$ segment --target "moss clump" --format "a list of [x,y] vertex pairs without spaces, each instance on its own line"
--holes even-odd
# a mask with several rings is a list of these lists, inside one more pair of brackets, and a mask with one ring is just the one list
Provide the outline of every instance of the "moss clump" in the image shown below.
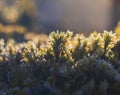
[[[120,38],[114,33],[106,31],[102,33],[96,33],[98,32],[91,33],[89,37],[86,37],[81,34],[77,34],[73,35],[73,33],[68,31],[66,32],[61,32],[57,31],[50,34],[47,42],[41,44],[36,42],[30,41],[23,43],[18,43],[13,40],[10,40],[6,42],[2,39],[0,41],[0,94],[9,95],[120,95],[120,53],[119,55],[120,50],[119,48],[120,42]],[[35,39],[38,40],[40,39]]]

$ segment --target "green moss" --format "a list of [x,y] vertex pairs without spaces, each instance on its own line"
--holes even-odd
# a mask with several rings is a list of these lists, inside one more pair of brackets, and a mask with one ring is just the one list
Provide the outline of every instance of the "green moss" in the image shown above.
[[[10,94],[5,94],[8,95],[24,95],[25,93],[24,88],[30,89],[34,89],[36,87],[39,87],[39,84],[44,83],[49,83],[50,88],[48,87],[50,91],[52,91],[57,94],[53,94],[55,95],[61,95],[54,91],[58,90],[65,95],[74,95],[74,93],[78,93],[79,92],[83,94],[84,95],[120,95],[120,53],[119,55],[120,50],[119,48],[120,38],[115,33],[104,31],[106,32],[100,33],[95,32],[90,34],[90,36],[86,37],[80,34],[73,35],[73,33],[68,31],[69,32],[60,32],[56,31],[58,32],[52,32],[49,37],[48,39],[49,41],[40,45],[38,48],[37,44],[39,43],[34,43],[33,41],[29,41],[25,43],[17,43],[13,40],[8,41],[6,42],[5,43],[3,39],[0,40],[0,83],[2,83],[2,86],[0,86],[0,92],[4,90],[5,91]],[[41,88],[42,87],[41,85],[38,89],[38,93],[40,94],[45,87]],[[16,87],[20,89],[15,90]]]

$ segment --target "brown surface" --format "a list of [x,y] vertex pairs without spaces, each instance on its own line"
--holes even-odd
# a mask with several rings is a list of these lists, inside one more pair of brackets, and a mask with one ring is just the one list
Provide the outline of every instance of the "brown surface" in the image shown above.
[[114,6],[115,6],[120,9],[120,0],[114,0]]

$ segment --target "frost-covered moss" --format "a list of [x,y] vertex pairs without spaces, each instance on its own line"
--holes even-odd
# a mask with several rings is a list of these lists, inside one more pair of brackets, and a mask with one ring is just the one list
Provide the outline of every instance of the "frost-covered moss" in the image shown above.
[[120,95],[120,38],[114,33],[106,31],[102,33],[95,32],[90,34],[90,36],[86,37],[81,34],[77,34],[73,35],[73,33],[69,31],[65,32],[61,32],[57,31],[50,34],[48,39],[46,43],[40,44],[38,37],[36,42],[30,41],[23,43],[18,43],[13,40],[4,41],[2,38],[0,41],[0,95]]

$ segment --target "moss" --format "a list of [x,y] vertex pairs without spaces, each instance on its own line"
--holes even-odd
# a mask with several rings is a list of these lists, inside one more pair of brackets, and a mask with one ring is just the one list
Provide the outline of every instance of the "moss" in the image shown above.
[[[5,95],[24,95],[29,89],[33,89],[35,93],[35,87],[39,87],[41,83],[49,84],[50,88],[49,89],[48,87],[46,91],[53,91],[55,95],[61,95],[60,93],[64,94],[65,95],[73,95],[78,92],[82,93],[82,95],[120,95],[120,56],[119,51],[120,53],[119,47],[120,39],[115,33],[104,31],[106,32],[100,33],[95,32],[90,34],[90,36],[86,37],[81,34],[72,35],[74,34],[70,31],[66,32],[62,32],[56,31],[58,32],[52,32],[48,38],[48,42],[44,43],[43,43],[38,46],[39,41],[33,42],[35,41],[30,41],[22,43],[18,43],[13,40],[7,41],[7,42],[2,39],[0,41],[0,83],[2,83],[2,86],[0,86],[0,93],[4,90],[7,94]],[[43,88],[40,86],[37,93],[41,95]],[[35,40],[39,40],[38,38]],[[16,89],[16,87],[18,88],[20,89]],[[28,90],[24,90],[27,88]],[[40,89],[41,91],[40,93],[39,91]],[[58,92],[55,91],[58,90]],[[35,94],[30,94],[33,95]]]

